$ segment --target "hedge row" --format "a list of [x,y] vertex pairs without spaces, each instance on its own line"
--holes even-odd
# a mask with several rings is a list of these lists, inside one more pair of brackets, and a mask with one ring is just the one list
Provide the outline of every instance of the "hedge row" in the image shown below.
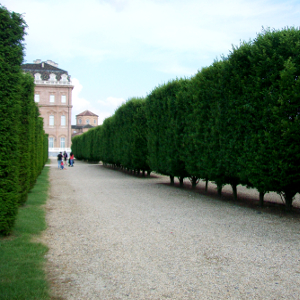
[[34,85],[33,78],[29,75],[23,74],[20,67],[23,60],[23,49],[24,47],[22,43],[25,32],[26,24],[20,15],[14,12],[10,12],[5,8],[0,6],[0,24],[1,28],[0,35],[0,123],[0,234],[6,235],[10,233],[17,213],[18,206],[26,201],[28,192],[34,184],[37,177],[41,171],[48,157],[48,140],[43,129],[43,120],[39,116],[38,109],[34,101]]
[[[300,30],[293,28],[286,28],[280,31],[267,30],[258,35],[255,40],[243,43],[238,47],[234,47],[228,56],[203,69],[190,79],[177,79],[156,88],[140,104],[145,114],[141,116],[141,134],[144,134],[143,141],[147,141],[147,150],[142,143],[141,149],[132,147],[133,141],[130,136],[138,131],[135,113],[130,100],[125,104],[111,117],[105,120],[103,125],[73,140],[74,153],[77,158],[90,159],[90,153],[76,150],[93,146],[93,153],[102,153],[92,158],[108,163],[128,166],[135,169],[136,165],[128,163],[133,155],[142,157],[147,167],[154,171],[170,176],[172,182],[176,176],[182,183],[184,177],[189,177],[194,185],[201,179],[216,182],[220,194],[224,184],[231,184],[236,199],[236,187],[240,184],[256,188],[260,193],[261,205],[265,192],[274,191],[284,196],[287,210],[290,210],[295,195],[300,192],[300,55]],[[131,116],[128,110],[133,110]]]
[[133,170],[149,171],[150,169],[147,163],[147,127],[145,115],[145,103],[144,99],[137,98],[133,98],[125,104],[118,108],[113,116],[106,119],[102,125],[90,130],[84,134],[76,136],[72,139],[72,151],[77,159],[85,159],[91,161],[102,161],[106,164],[111,164]]

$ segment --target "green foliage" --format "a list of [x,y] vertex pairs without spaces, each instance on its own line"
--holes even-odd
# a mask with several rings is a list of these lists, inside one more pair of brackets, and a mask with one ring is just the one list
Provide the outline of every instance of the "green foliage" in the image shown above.
[[73,140],[74,151],[79,158],[90,159],[96,157],[106,163],[133,169],[148,168],[162,174],[182,178],[187,176],[191,178],[194,184],[199,178],[216,182],[220,194],[223,185],[230,183],[236,200],[236,186],[241,184],[257,188],[261,195],[272,190],[285,196],[287,210],[291,208],[293,197],[300,192],[300,145],[299,141],[300,115],[300,29],[286,28],[280,31],[265,30],[254,40],[233,48],[228,57],[203,69],[190,79],[177,79],[157,87],[143,100],[133,99],[120,107],[113,116],[105,120],[102,126]]
[[188,171],[192,176],[217,182],[220,185],[225,184],[224,163],[221,156],[220,137],[220,132],[222,127],[221,120],[222,111],[220,101],[223,94],[223,87],[220,81],[222,81],[224,64],[223,62],[215,62],[212,66],[203,69],[191,79],[190,86],[187,93],[181,97],[182,101],[186,100],[186,105],[187,109],[186,116],[186,125],[184,137],[185,150],[184,154],[185,158],[186,167]]
[[82,159],[90,161],[97,161],[101,160],[106,164],[110,164],[134,170],[141,170],[148,171],[149,167],[147,163],[147,142],[146,138],[147,126],[145,114],[145,103],[144,99],[136,98],[132,98],[116,110],[115,115],[106,119],[103,124],[95,128],[91,129],[87,132],[72,139],[72,151],[77,159]]
[[[240,139],[244,145],[240,162],[245,178],[261,192],[274,191],[285,194],[287,209],[290,209],[293,197],[300,189],[300,167],[299,128],[299,115],[300,99],[299,95],[300,51],[300,30],[292,28],[288,28],[280,31],[268,30],[259,35],[251,44],[235,49],[229,58],[233,65],[233,69],[243,62],[242,68],[239,68],[239,76],[235,76],[233,85],[240,85],[244,88],[239,90],[239,100],[238,107],[243,113],[239,119],[244,121],[244,140]],[[236,126],[243,125],[241,121]]]
[[20,15],[14,13],[10,13],[6,8],[0,6],[0,87],[1,85],[0,94],[0,150],[1,148],[0,162],[0,233],[8,234],[14,222],[17,211],[17,205],[19,201],[19,190],[18,185],[19,171],[18,166],[20,153],[17,146],[19,142],[20,115],[21,111],[19,92],[21,78],[20,67],[23,57],[23,42],[24,31],[26,26]]
[[26,201],[29,188],[32,187],[43,166],[40,155],[44,161],[44,151],[41,141],[44,135],[42,120],[38,120],[38,109],[34,103],[33,94],[34,86],[33,79],[28,76],[23,74],[20,67],[23,59],[23,43],[26,25],[24,21],[20,15],[9,11],[0,5],[0,87],[0,170],[0,234],[8,235],[12,228],[16,217],[18,204],[22,204]]
[[33,129],[34,129],[32,125],[33,121],[33,114],[35,103],[32,101],[34,92],[33,78],[28,74],[24,74],[22,77],[21,89],[20,98],[22,102],[20,115],[21,119],[20,134],[19,138],[20,140],[20,151],[19,172],[19,188],[20,196],[19,203],[22,204],[26,202],[28,193],[30,188],[30,164],[31,162],[30,157],[30,153],[34,145],[33,134]]
[[188,83],[187,80],[181,79],[177,79],[154,89],[146,100],[147,109],[148,135],[148,161],[151,169],[159,173],[174,177],[175,176],[182,178],[188,176],[183,159],[183,149],[184,151],[183,135],[185,124],[184,104],[182,101],[178,101],[177,95],[185,90]]

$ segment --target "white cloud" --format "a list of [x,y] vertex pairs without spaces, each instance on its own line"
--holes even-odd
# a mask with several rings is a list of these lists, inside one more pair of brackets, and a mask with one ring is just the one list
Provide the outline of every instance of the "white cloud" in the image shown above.
[[72,78],[72,83],[74,86],[72,93],[72,101],[73,105],[72,114],[72,124],[76,124],[75,117],[76,115],[86,110],[89,110],[99,116],[98,123],[99,125],[103,123],[104,119],[113,115],[116,109],[123,103],[125,103],[125,99],[113,97],[109,97],[105,100],[98,100],[97,103],[93,104],[89,101],[81,97],[80,94],[83,88],[83,87],[77,78]]
[[108,107],[110,109],[115,109],[119,107],[122,103],[125,103],[125,99],[121,98],[109,97],[107,99],[103,101],[104,100],[98,100],[97,102],[101,105],[105,107]]
[[109,4],[117,10],[115,11],[121,12],[119,11],[123,11],[128,5],[128,2],[130,1],[127,0],[102,0],[102,2],[105,2]]
[[100,116],[98,113],[99,117],[99,124],[102,124],[105,118],[112,116],[117,108],[123,103],[125,103],[125,99],[121,98],[111,97],[109,97],[105,100],[98,100],[97,102],[99,110]]
[[[197,0],[178,1],[136,0],[86,0],[83,6],[80,0],[70,0],[62,1],[58,0],[46,1],[30,0],[24,1],[10,0],[10,8],[17,6],[20,13],[27,12],[24,16],[29,26],[29,34],[27,38],[27,43],[31,52],[35,52],[38,58],[40,53],[50,56],[56,53],[67,60],[73,57],[87,57],[94,62],[100,62],[104,59],[120,58],[154,63],[154,67],[163,65],[170,54],[195,56],[202,52],[211,53],[214,59],[216,55],[227,54],[233,44],[238,44],[240,40],[248,40],[255,37],[252,31],[259,32],[262,26],[273,27],[274,19],[279,20],[285,13],[293,10],[295,14],[300,11],[293,1],[274,2],[269,0],[234,0],[229,2],[224,0],[201,1]],[[153,51],[163,55],[153,56]],[[288,25],[283,23],[282,27]]]
[[[2,0],[2,4],[12,11],[23,13],[29,27],[26,39],[26,59],[31,61],[36,58],[51,59],[66,67],[71,74],[79,80],[73,79],[75,87],[73,93],[73,115],[88,109],[99,115],[99,120],[112,115],[117,107],[121,105],[127,97],[145,95],[149,90],[149,82],[155,82],[153,86],[169,78],[192,76],[198,70],[211,64],[222,55],[228,55],[232,45],[239,45],[240,41],[254,39],[257,33],[261,32],[262,27],[280,29],[286,26],[295,26],[299,25],[300,2],[296,0],[234,0],[230,1],[222,0],[185,0],[85,0],[84,5],[78,0]],[[114,95],[112,80],[121,83],[120,74],[124,74],[133,80],[126,80],[126,84],[118,84],[117,99]],[[89,76],[90,80],[85,80],[84,90],[79,82],[81,76]],[[83,96],[87,90],[90,96]],[[138,82],[133,78],[140,78]]]
[[75,116],[80,113],[88,109],[91,105],[91,103],[87,100],[83,98],[79,97],[81,96],[79,95],[82,90],[83,86],[80,83],[78,79],[74,78],[72,78],[72,83],[74,86],[72,93],[72,102],[73,106],[72,111],[72,124],[75,124]]

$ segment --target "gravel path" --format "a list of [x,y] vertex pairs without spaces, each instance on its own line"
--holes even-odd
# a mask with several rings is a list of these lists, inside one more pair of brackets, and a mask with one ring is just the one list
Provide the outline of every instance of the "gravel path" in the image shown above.
[[75,167],[63,171],[57,169],[56,161],[52,159],[50,175],[51,185],[50,196],[46,206],[48,228],[44,234],[43,239],[50,249],[47,255],[47,271],[52,287],[53,299],[300,299],[300,216],[269,213],[265,210],[260,211],[226,201],[222,201],[189,190],[168,186],[168,177],[139,178],[98,165],[76,161]]

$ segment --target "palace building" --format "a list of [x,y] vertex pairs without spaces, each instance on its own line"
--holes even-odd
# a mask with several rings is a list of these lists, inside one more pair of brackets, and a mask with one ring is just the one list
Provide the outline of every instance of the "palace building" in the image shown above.
[[73,86],[71,82],[70,76],[67,71],[60,69],[57,64],[50,60],[43,62],[38,59],[31,63],[26,63],[21,66],[24,72],[28,72],[34,77],[35,89],[34,99],[39,108],[40,115],[44,120],[44,129],[49,139],[49,156],[56,156],[61,151],[65,151],[70,152],[72,131],[71,130],[72,98],[72,94]]

